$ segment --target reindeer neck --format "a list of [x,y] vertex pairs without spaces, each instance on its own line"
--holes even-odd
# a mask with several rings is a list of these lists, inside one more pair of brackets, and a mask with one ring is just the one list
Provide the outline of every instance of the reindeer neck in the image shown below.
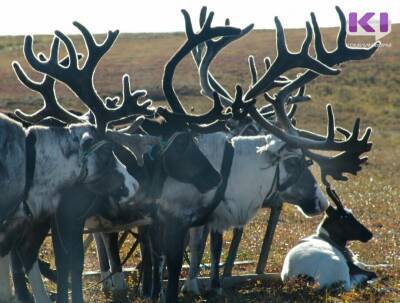
[[35,169],[32,186],[32,191],[39,192],[41,196],[46,195],[53,195],[64,187],[71,185],[75,181],[76,177],[79,173],[78,155],[79,149],[79,141],[72,140],[71,135],[67,129],[61,128],[35,127],[28,130],[34,133],[36,138],[35,151],[36,156],[35,163]]
[[318,228],[317,232],[317,236],[322,239],[333,245],[335,247],[340,248],[340,250],[342,250],[346,248],[347,244],[347,240],[344,240],[336,236],[335,235],[334,233],[330,233],[322,226]]

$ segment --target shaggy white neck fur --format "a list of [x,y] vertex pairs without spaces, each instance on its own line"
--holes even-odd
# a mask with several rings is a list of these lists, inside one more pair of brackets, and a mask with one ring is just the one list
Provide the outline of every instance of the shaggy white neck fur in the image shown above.
[[[212,215],[212,219],[209,225],[212,229],[223,231],[234,226],[243,226],[253,218],[257,211],[262,206],[263,202],[274,183],[275,172],[277,163],[262,153],[256,152],[260,147],[265,146],[267,142],[265,136],[253,136],[249,137],[236,137],[231,140],[234,148],[234,155],[225,195],[225,200],[221,202]],[[205,155],[215,168],[220,172],[223,155],[226,134],[222,133],[204,135],[199,137],[199,148]]]

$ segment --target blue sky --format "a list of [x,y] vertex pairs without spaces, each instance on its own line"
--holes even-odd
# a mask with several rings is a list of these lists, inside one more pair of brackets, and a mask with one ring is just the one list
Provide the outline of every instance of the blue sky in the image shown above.
[[71,22],[77,20],[87,26],[92,32],[99,33],[105,32],[110,29],[119,29],[123,32],[167,32],[183,30],[183,19],[179,10],[185,7],[196,19],[201,6],[206,5],[215,12],[214,24],[221,24],[226,17],[231,17],[232,26],[244,26],[250,23],[255,23],[256,28],[274,28],[273,19],[275,15],[279,16],[285,28],[304,27],[305,21],[309,20],[309,12],[315,11],[321,27],[338,26],[338,20],[333,6],[338,5],[347,13],[351,11],[362,13],[369,12],[388,12],[392,22],[400,23],[400,2],[396,0],[339,0],[335,1],[327,0],[306,0],[300,1],[278,0],[232,0],[228,1],[214,0],[193,1],[187,0],[173,1],[169,0],[159,1],[147,0],[143,1],[129,0],[93,1],[78,0],[58,1],[42,0],[30,1],[12,0],[14,1],[2,0],[0,22],[0,35],[49,34],[53,33],[56,28],[67,33],[77,33]]

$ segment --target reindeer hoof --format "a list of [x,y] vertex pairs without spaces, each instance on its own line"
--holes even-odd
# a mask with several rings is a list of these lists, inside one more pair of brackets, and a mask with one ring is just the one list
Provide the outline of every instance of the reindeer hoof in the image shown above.
[[16,301],[14,302],[19,303],[33,303],[35,302],[33,298],[34,297],[27,299],[22,299],[16,298]]
[[127,290],[127,285],[125,279],[124,273],[122,272],[116,272],[118,273],[113,274],[111,278],[112,278],[112,282],[113,290],[115,291],[122,292]]
[[208,295],[213,296],[220,297],[218,296],[223,296],[223,289],[220,287],[214,287],[210,289],[209,288]]
[[197,295],[198,297],[201,293],[199,288],[198,281],[195,277],[194,279],[187,279],[184,284],[182,288],[182,292],[186,294]]
[[105,272],[101,272],[101,274],[102,288],[103,292],[108,293],[112,291],[113,289],[113,284],[111,276],[110,278],[111,273],[108,271],[103,271]]

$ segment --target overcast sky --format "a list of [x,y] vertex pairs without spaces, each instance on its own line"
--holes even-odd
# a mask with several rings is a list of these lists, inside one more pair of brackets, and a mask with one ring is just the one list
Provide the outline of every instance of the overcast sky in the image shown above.
[[254,22],[257,29],[273,28],[273,17],[278,15],[285,27],[303,27],[311,11],[316,12],[320,27],[338,26],[338,21],[334,6],[338,5],[346,12],[346,16],[351,10],[362,14],[366,12],[388,12],[392,22],[400,23],[400,2],[396,0],[296,0],[222,0],[164,0],[160,1],[148,0],[112,0],[104,1],[66,0],[60,1],[52,0],[31,0],[27,1],[15,0],[1,0],[0,35],[47,34],[52,34],[56,28],[70,34],[77,32],[72,25],[73,20],[79,21],[95,33],[105,32],[110,29],[119,29],[123,32],[167,32],[183,30],[183,20],[180,10],[186,8],[192,16],[196,16],[196,21],[201,6],[206,5],[215,12],[214,24],[220,24],[226,17],[230,17],[232,25],[240,27]]

